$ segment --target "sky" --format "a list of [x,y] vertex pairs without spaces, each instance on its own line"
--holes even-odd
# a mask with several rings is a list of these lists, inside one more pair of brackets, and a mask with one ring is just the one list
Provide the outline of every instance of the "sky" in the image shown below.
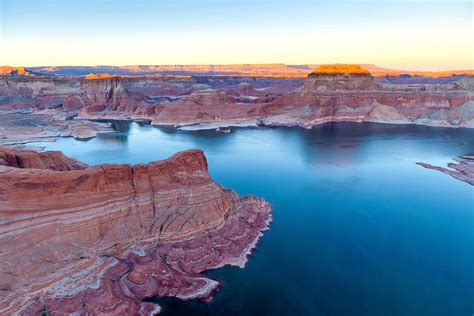
[[333,1],[303,0],[199,0],[129,0],[0,0],[0,65],[21,66],[72,65],[130,65],[275,63],[298,64],[345,63],[367,63],[385,67],[410,70],[474,69],[474,14],[473,1],[377,0],[362,1],[354,0]]

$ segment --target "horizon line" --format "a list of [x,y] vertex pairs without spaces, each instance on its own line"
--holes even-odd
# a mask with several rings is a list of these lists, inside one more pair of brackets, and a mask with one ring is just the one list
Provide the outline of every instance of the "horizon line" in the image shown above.
[[372,63],[343,63],[339,62],[331,63],[296,63],[274,62],[269,63],[215,63],[217,64],[209,63],[184,63],[146,64],[119,64],[121,65],[113,64],[76,64],[46,65],[27,65],[29,66],[21,65],[17,66],[5,65],[0,65],[0,67],[13,67],[17,68],[19,67],[28,68],[51,67],[122,67],[145,66],[237,66],[241,65],[258,66],[283,65],[288,66],[311,66],[336,64],[341,65],[367,65],[389,70],[419,72],[435,72],[458,71],[474,70],[474,66],[471,68],[456,68],[458,67],[450,68],[422,70],[415,68],[398,68],[387,66],[382,66]]

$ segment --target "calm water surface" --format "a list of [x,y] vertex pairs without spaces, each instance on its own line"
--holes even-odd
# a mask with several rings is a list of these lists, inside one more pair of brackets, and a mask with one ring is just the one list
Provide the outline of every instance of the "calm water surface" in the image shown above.
[[227,135],[210,131],[180,131],[141,126],[136,123],[116,123],[117,132],[103,135],[86,142],[63,137],[54,143],[35,143],[50,150],[57,149],[89,164],[146,162],[165,158],[178,151],[191,148],[201,148],[206,152],[212,177],[227,187],[235,189],[241,194],[249,193],[263,197],[274,205],[274,222],[244,269],[227,267],[206,273],[224,282],[224,287],[216,294],[212,303],[182,302],[172,299],[156,299],[164,308],[164,315],[470,315],[474,312],[474,190],[472,186],[441,173],[420,167],[414,162],[421,161],[444,166],[453,157],[474,152],[474,130],[437,128],[417,126],[345,123],[328,124],[308,130],[294,128],[238,129]]

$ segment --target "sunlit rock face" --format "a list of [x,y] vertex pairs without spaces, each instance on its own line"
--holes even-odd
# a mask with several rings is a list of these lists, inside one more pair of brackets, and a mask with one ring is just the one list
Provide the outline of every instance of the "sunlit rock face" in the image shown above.
[[20,313],[26,315],[38,314],[43,310],[61,315],[72,313],[150,314],[157,311],[157,305],[144,302],[144,298],[156,295],[173,296],[184,299],[198,298],[208,299],[221,284],[198,274],[203,271],[229,264],[243,266],[252,249],[271,220],[271,206],[263,200],[252,196],[238,197],[234,191],[225,189],[209,177],[206,160],[201,150],[191,150],[179,153],[167,160],[135,165],[109,165],[89,166],[56,152],[40,153],[2,148],[0,153],[0,259],[2,266],[0,273],[0,314]]
[[33,75],[33,72],[32,72],[22,67],[1,66],[0,66],[0,76],[28,76]]
[[357,65],[333,64],[335,65],[322,65],[317,67],[313,72],[308,75],[308,78],[305,82],[304,87],[304,91],[318,92],[333,91],[340,91],[363,90],[376,89],[377,87],[371,74],[366,70]]
[[319,76],[317,75],[327,74],[332,75],[336,74],[347,75],[367,75],[371,73],[369,71],[361,67],[361,65],[355,64],[323,64],[325,65],[320,65],[314,69],[314,71],[308,75],[308,77]]
[[374,78],[367,71],[356,65],[327,65],[318,67],[308,77],[305,81],[302,88],[283,95],[264,107],[264,116],[261,121],[267,125],[284,125],[309,127],[326,122],[341,121],[399,123],[409,123],[442,126],[474,127],[473,96],[469,88],[473,81],[472,77],[466,76],[446,84],[388,84]]

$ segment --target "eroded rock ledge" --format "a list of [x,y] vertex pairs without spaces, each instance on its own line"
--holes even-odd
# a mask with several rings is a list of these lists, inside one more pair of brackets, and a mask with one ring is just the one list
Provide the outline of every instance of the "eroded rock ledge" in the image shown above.
[[172,296],[184,299],[209,299],[221,283],[199,274],[206,270],[227,265],[244,266],[248,256],[271,220],[271,206],[262,199],[251,196],[240,197],[233,191],[224,188],[210,178],[204,153],[199,150],[190,150],[179,153],[166,160],[136,165],[109,165],[89,166],[56,152],[41,153],[0,148],[0,314],[17,314],[31,315],[46,311],[61,315],[73,313],[84,314],[153,314],[161,311],[158,305],[143,300],[152,296]]
[[421,162],[416,163],[425,168],[439,171],[449,175],[461,181],[468,183],[474,187],[474,155],[466,155],[458,158],[453,159],[459,163],[449,163],[447,168],[445,168]]

